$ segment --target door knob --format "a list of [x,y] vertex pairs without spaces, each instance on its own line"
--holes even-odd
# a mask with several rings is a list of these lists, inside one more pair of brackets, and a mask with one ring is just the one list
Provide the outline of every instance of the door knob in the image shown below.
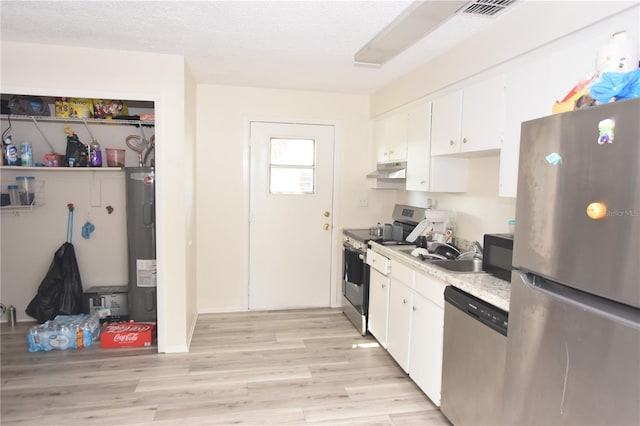
[[325,211],[324,213],[324,217],[328,217],[330,216],[330,212],[329,211]]
[[324,231],[325,230],[329,230],[330,229],[330,225],[327,223],[326,222],[323,226]]

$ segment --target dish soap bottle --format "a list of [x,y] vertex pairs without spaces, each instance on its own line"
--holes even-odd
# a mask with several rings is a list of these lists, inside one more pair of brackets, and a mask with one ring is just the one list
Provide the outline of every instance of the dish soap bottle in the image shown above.
[[12,142],[12,138],[11,135],[8,135],[3,142],[5,146],[6,160],[6,165],[11,166],[15,166],[20,165],[20,159],[18,154],[18,150]]
[[89,148],[90,152],[90,167],[102,167],[102,157],[100,144],[98,143],[97,139],[93,138]]

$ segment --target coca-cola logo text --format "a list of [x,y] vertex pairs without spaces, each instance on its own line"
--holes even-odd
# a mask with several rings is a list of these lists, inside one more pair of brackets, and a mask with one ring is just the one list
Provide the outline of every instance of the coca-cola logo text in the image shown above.
[[136,342],[138,338],[139,335],[136,333],[129,333],[125,334],[118,334],[114,336],[114,342],[119,343],[127,343]]
[[152,326],[146,325],[133,325],[126,324],[122,325],[109,325],[106,331],[108,332],[117,333],[129,331],[134,332],[145,332],[151,330]]

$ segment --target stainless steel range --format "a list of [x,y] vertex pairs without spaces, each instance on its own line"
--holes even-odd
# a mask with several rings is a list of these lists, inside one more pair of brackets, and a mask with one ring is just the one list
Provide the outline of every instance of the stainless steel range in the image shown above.
[[367,334],[367,326],[369,295],[369,267],[366,262],[366,253],[369,241],[375,241],[384,245],[414,244],[404,240],[411,232],[426,216],[427,209],[423,208],[397,204],[394,208],[392,216],[394,222],[380,227],[376,226],[366,229],[343,229],[343,245],[344,249],[343,262],[343,312],[360,332],[363,336]]

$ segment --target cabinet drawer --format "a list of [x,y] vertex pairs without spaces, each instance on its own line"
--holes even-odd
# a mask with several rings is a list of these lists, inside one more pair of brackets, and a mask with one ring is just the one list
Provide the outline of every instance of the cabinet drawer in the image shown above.
[[414,279],[415,273],[413,269],[395,260],[391,262],[391,275],[394,280],[399,281],[412,288],[414,287]]
[[389,274],[391,267],[391,260],[382,255],[368,248],[366,258],[366,263],[378,271],[385,275]]
[[420,294],[439,307],[444,308],[444,290],[447,284],[442,281],[432,277],[418,273],[415,277],[415,290]]

